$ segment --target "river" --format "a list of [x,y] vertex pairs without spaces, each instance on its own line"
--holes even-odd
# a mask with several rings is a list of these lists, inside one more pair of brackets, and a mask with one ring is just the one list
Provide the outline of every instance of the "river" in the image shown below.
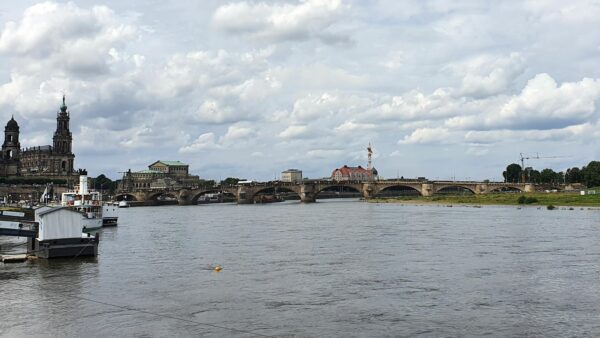
[[[375,204],[352,200],[328,200],[312,204],[289,202],[264,205],[216,204],[212,205],[148,207],[121,209],[118,227],[103,229],[98,257],[93,259],[65,259],[0,265],[0,336],[120,337],[191,336],[216,337],[295,337],[500,336],[600,336],[600,211],[587,209],[563,210],[487,206],[480,208],[458,206]],[[224,268],[220,273],[211,270],[217,263]]]

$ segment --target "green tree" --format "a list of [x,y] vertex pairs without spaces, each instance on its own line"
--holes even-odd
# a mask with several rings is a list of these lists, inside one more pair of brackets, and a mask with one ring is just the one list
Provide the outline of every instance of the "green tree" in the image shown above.
[[555,183],[557,175],[554,171],[554,170],[546,168],[540,172],[540,183]]
[[521,166],[515,163],[511,163],[513,164],[508,165],[506,169],[503,173],[504,178],[505,182],[516,183],[520,181],[520,177],[522,172],[522,170]]
[[591,161],[585,168],[584,166],[583,174],[584,180],[587,187],[593,187],[600,186],[600,162],[596,161]]
[[528,181],[526,182],[535,183],[540,183],[541,181],[541,173],[537,170],[531,170],[529,171],[528,172]]
[[116,182],[112,181],[111,179],[107,177],[103,174],[102,174],[97,177],[91,179],[91,187],[98,190],[103,189],[101,190],[107,191],[111,194],[113,194],[116,188]]
[[583,181],[583,171],[576,167],[572,167],[574,168],[567,169],[565,175],[565,179],[566,183],[582,183]]
[[237,184],[240,180],[241,179],[230,177],[229,177],[224,180],[221,181],[221,185],[233,185]]

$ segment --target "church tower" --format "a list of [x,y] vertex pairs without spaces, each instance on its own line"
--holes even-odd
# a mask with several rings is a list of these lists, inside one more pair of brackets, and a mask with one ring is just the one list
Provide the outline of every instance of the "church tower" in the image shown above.
[[2,157],[5,159],[11,159],[18,160],[20,152],[19,129],[18,123],[14,119],[12,116],[5,128],[5,137],[4,142],[2,146]]
[[8,176],[19,175],[20,144],[19,139],[19,128],[18,124],[14,119],[12,116],[6,125],[5,130],[5,137],[4,142],[2,146],[2,161],[3,165],[2,176]]
[[67,110],[67,107],[65,101],[65,97],[63,94],[63,102],[57,115],[57,127],[53,137],[53,148],[54,154],[58,154],[65,155],[72,154],[72,134],[69,129],[70,114]]

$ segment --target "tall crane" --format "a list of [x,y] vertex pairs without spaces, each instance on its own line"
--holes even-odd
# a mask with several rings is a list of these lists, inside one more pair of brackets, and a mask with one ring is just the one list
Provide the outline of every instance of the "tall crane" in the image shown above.
[[535,159],[547,159],[558,158],[562,158],[565,156],[539,156],[539,152],[538,154],[537,152],[535,156],[526,156],[525,157],[523,153],[520,153],[521,169],[521,183],[525,183],[525,169],[524,160]]

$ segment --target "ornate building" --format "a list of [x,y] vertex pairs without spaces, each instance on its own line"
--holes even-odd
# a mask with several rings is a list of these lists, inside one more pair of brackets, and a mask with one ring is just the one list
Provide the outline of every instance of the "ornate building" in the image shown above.
[[178,161],[169,161],[159,160],[149,165],[147,170],[133,172],[129,170],[125,172],[119,186],[119,190],[126,191],[145,189],[175,189],[195,187],[200,184],[200,179],[198,175],[189,175],[189,165]]
[[69,129],[70,113],[67,109],[64,95],[63,101],[59,111],[57,113],[57,127],[53,137],[53,146],[48,145],[31,147],[27,148],[21,150],[19,140],[19,127],[16,121],[12,117],[8,122],[5,128],[5,139],[2,148],[2,160],[0,163],[0,176],[14,176],[60,178],[66,178],[77,174],[74,170],[74,160],[75,156],[72,152],[72,134]]
[[346,165],[340,168],[334,170],[331,175],[331,179],[335,181],[357,181],[374,180],[378,180],[378,171],[373,167],[372,162],[372,155],[373,153],[371,144],[370,142],[367,148],[368,156],[368,160],[367,169],[363,168],[359,165],[358,167],[350,167]]

